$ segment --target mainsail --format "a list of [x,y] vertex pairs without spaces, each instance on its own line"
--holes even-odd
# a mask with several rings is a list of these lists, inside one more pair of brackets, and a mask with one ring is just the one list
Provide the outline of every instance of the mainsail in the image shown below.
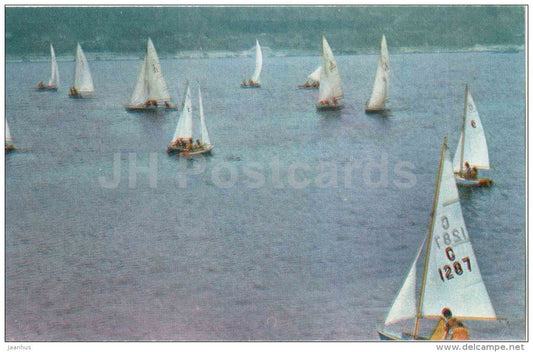
[[50,44],[51,58],[51,75],[50,79],[48,83],[48,86],[58,87],[60,82],[59,77],[59,72],[57,63],[54,49],[52,45],[53,44]]
[[172,139],[173,142],[178,139],[182,139],[189,140],[192,136],[193,125],[192,116],[193,118],[192,111],[191,97],[189,85],[187,81],[185,92],[185,94],[182,106],[182,111],[181,111],[176,129]]
[[5,122],[5,136],[6,142],[14,140],[13,139],[13,137],[12,139],[9,127],[7,120]]
[[199,111],[200,117],[201,135],[200,139],[202,143],[206,146],[210,146],[211,144],[207,127],[204,114],[202,98],[200,88],[198,89],[199,99]]
[[489,169],[490,167],[487,143],[478,111],[468,88],[466,85],[465,90],[465,102],[463,114],[463,127],[455,155],[453,161],[454,171],[459,173],[464,166],[464,162],[468,162],[471,167],[475,167],[479,169]]
[[170,101],[170,95],[162,73],[161,67],[156,50],[150,38],[148,37],[146,54],[143,63],[139,72],[136,85],[130,101],[130,106],[140,105],[144,104],[147,100],[164,101]]
[[80,44],[78,42],[77,47],[76,62],[75,66],[74,83],[74,88],[79,92],[85,93],[89,93],[94,92],[93,80],[92,79],[91,74],[87,60]]
[[256,41],[256,63],[254,72],[251,79],[254,83],[259,83],[259,79],[262,67],[262,53],[260,45],[257,39]]
[[389,58],[388,50],[385,35],[383,35],[381,42],[381,52],[377,67],[377,71],[376,74],[372,93],[369,101],[367,107],[368,109],[373,110],[383,109],[388,98],[388,92]]
[[322,37],[322,57],[320,77],[320,84],[318,98],[319,104],[324,101],[332,101],[343,97],[342,85],[336,61],[332,51],[324,35]]
[[444,307],[450,308],[454,315],[466,319],[497,319],[482,278],[480,268],[476,259],[462,213],[457,187],[448,150],[446,144],[437,188],[434,214],[430,232],[424,281],[422,285],[420,316],[440,316],[441,312]]

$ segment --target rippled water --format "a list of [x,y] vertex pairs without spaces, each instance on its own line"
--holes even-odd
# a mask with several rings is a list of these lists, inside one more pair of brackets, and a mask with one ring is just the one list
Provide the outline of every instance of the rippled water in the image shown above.
[[[40,93],[29,89],[49,76],[49,63],[6,63],[6,116],[20,151],[6,155],[6,337],[7,341],[210,340],[377,340],[376,326],[382,321],[428,228],[443,136],[447,134],[452,153],[458,141],[463,103],[464,83],[468,83],[484,124],[493,169],[486,173],[496,181],[490,189],[470,189],[460,191],[465,219],[496,313],[510,321],[496,328],[499,339],[524,339],[526,322],[525,248],[525,92],[524,53],[473,53],[392,54],[391,117],[365,116],[363,109],[374,79],[377,56],[337,56],[344,87],[346,108],[340,112],[318,113],[314,107],[317,91],[296,89],[317,66],[319,57],[265,57],[261,89],[239,89],[239,82],[252,71],[253,58],[237,58],[162,60],[162,68],[173,97],[179,105],[186,78],[191,82],[195,107],[198,83],[202,88],[205,113],[215,149],[212,156],[189,162],[165,154],[179,113],[157,115],[129,114],[123,109],[133,89],[141,60],[90,61],[97,98],[76,101],[67,97],[74,62],[59,61],[62,86],[57,93]],[[481,328],[472,337],[483,339],[493,337]]]

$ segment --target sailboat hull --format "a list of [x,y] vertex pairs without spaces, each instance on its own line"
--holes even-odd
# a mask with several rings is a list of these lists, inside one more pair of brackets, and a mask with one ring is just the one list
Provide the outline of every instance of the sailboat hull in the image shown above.
[[129,112],[160,112],[172,110],[176,110],[177,108],[176,106],[172,105],[168,106],[127,106],[126,109]]
[[375,114],[388,115],[391,113],[391,109],[386,107],[382,108],[372,109],[374,108],[367,108],[369,107],[365,108],[365,113],[368,114]]
[[183,157],[193,157],[199,155],[206,154],[210,154],[213,148],[213,146],[209,146],[194,150],[190,151],[188,151],[183,147],[177,147],[169,146],[167,149],[167,153],[172,154],[178,154],[178,156]]
[[341,104],[336,103],[338,104],[318,104],[316,105],[316,109],[319,111],[327,111],[336,110],[340,110],[344,108],[344,106],[345,105]]
[[57,86],[45,86],[43,87],[36,87],[35,90],[43,92],[41,91],[56,91],[58,90]]
[[259,84],[247,85],[241,84],[241,88],[261,88],[261,85]]
[[494,180],[486,178],[474,179],[466,179],[462,177],[457,174],[455,174],[456,183],[458,186],[471,187],[488,187],[492,185],[493,181]]
[[424,340],[428,340],[428,338],[422,337],[420,337],[414,338],[412,334],[408,333],[401,333],[401,336],[399,336],[379,330],[377,332],[380,339],[380,340],[385,341],[409,341]]
[[73,94],[74,93],[69,93],[69,97],[75,99],[91,99],[94,97],[93,94],[94,93],[79,93],[80,92]]

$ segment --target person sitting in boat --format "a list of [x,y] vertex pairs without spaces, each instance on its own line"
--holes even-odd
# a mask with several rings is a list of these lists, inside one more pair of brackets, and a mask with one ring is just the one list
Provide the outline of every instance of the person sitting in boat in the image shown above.
[[477,179],[477,168],[474,166],[471,171],[470,175],[471,179]]
[[168,101],[164,101],[164,106],[168,108],[170,107],[170,103],[169,105]]
[[40,83],[39,81],[38,88],[41,89],[45,88],[44,82],[42,80]]
[[429,340],[469,340],[469,334],[468,329],[464,326],[462,322],[456,318],[452,316],[452,311],[448,308],[444,308],[441,313],[441,316],[429,338]]
[[198,138],[196,141],[196,148],[202,148],[203,146],[203,145]]
[[77,96],[79,95],[77,89],[75,87],[71,87],[70,90],[70,95],[73,96]]
[[445,308],[441,311],[445,321],[446,331],[444,338],[448,340],[469,340],[469,334],[468,329],[464,326],[462,322],[453,316],[451,311],[449,308]]

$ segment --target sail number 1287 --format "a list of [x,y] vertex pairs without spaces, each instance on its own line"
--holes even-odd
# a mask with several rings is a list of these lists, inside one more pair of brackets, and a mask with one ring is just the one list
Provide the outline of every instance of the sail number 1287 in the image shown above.
[[471,271],[471,267],[470,258],[467,256],[460,260],[456,260],[456,257],[452,247],[447,247],[445,250],[446,257],[451,263],[438,268],[439,277],[443,281],[453,279],[457,275],[461,276],[466,270]]

